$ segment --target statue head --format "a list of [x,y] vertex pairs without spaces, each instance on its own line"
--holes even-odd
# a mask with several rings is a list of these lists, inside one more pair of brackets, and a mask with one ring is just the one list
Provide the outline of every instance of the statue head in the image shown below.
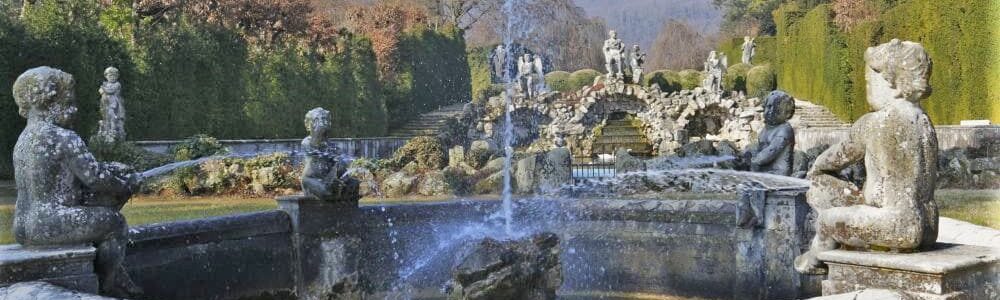
[[108,67],[104,72],[105,77],[108,82],[117,82],[119,78],[119,71],[117,68],[113,67]]
[[912,42],[895,39],[887,43],[868,48],[865,53],[867,88],[867,100],[874,110],[879,110],[887,105],[890,99],[900,99],[916,103],[930,94],[930,87],[928,81],[931,71],[932,64],[928,54],[920,44]]
[[764,105],[764,115],[765,123],[769,125],[778,125],[787,122],[793,115],[795,110],[794,105],[794,100],[791,96],[784,92],[779,90],[774,90],[766,98]]
[[641,50],[639,45],[638,44],[634,44],[636,45],[633,45],[633,51],[635,52],[639,52]]
[[306,113],[304,122],[305,126],[310,135],[322,137],[325,137],[332,124],[331,116],[330,112],[322,108],[315,108]]
[[745,36],[744,39],[745,42],[749,42],[751,41],[751,37],[749,36]]
[[610,39],[617,39],[618,37],[618,35],[616,31],[615,30],[611,30],[610,32],[609,30],[609,35]]
[[71,75],[60,70],[48,67],[36,67],[25,72],[17,78],[13,86],[13,96],[21,116],[29,120],[35,119],[65,127],[70,124],[77,110],[74,91],[74,79]]
[[712,60],[717,58],[717,52],[715,51],[710,51],[709,60]]

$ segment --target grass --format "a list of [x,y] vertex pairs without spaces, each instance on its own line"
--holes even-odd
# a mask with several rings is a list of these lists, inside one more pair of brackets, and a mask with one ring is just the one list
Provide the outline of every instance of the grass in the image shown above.
[[[129,224],[133,226],[147,224],[192,219],[275,209],[277,203],[271,198],[247,198],[235,196],[196,197],[142,196],[132,200],[124,207],[123,212]],[[1000,229],[1000,190],[939,190],[934,194],[940,209],[941,216],[952,218],[991,228]],[[13,243],[11,225],[14,205],[10,204],[1,204],[0,212],[0,244]],[[384,199],[363,199],[361,204],[392,203],[406,203],[446,201],[454,198],[449,197],[422,197],[404,200]],[[484,196],[478,198],[487,199],[496,197]]]

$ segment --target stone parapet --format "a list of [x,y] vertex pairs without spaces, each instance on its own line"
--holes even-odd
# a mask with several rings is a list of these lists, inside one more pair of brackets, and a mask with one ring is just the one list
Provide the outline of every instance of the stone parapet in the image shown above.
[[916,299],[938,300],[951,299],[1000,299],[1000,249],[976,246],[938,243],[934,248],[928,251],[907,254],[837,250],[820,253],[817,257],[829,266],[828,278],[822,282],[823,295],[832,295],[848,293],[869,289],[881,289],[892,290]]
[[30,248],[15,244],[0,245],[0,287],[5,287],[19,282],[36,281],[42,281],[47,282],[74,290],[89,293],[98,293],[98,280],[94,268],[94,262],[96,255],[96,248],[87,245],[41,248]]

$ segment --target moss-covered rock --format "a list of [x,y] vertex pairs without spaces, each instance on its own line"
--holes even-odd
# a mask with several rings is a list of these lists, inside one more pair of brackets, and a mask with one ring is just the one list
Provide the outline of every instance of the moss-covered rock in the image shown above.
[[[411,163],[415,163],[414,167],[416,171],[439,170],[447,165],[447,155],[444,147],[437,138],[424,136],[413,138],[402,147],[396,151],[392,158],[387,161],[386,166],[394,170],[398,170]],[[410,172],[415,174],[415,171]]]
[[740,63],[739,64],[733,65],[728,68],[726,73],[723,78],[723,88],[725,91],[736,92],[747,92],[747,76],[752,66]]
[[762,98],[772,91],[777,90],[777,75],[773,68],[769,65],[764,65],[751,68],[747,75],[746,87],[748,96]]
[[571,73],[563,71],[555,71],[548,73],[545,77],[546,85],[553,90],[561,92],[568,92],[574,90],[574,87],[570,83]]
[[682,90],[681,78],[678,73],[670,70],[657,70],[643,77],[643,86],[652,86],[653,84],[657,84],[662,92],[676,92]]

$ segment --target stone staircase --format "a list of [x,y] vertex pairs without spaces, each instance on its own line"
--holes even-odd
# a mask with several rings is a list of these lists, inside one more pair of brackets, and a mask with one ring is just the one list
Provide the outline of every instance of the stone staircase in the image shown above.
[[441,130],[449,118],[457,117],[461,115],[465,104],[461,103],[442,107],[437,110],[425,113],[397,128],[390,129],[389,137],[405,137],[428,136],[434,136]]
[[608,120],[606,124],[601,131],[601,136],[596,139],[593,143],[593,153],[607,154],[611,154],[615,153],[616,148],[622,148],[631,149],[631,153],[635,155],[649,155],[652,151],[652,147],[640,128],[633,126],[629,120]]
[[842,121],[824,107],[804,101],[796,100],[795,105],[796,111],[790,123],[797,128],[835,127],[842,127],[849,126],[850,124]]

